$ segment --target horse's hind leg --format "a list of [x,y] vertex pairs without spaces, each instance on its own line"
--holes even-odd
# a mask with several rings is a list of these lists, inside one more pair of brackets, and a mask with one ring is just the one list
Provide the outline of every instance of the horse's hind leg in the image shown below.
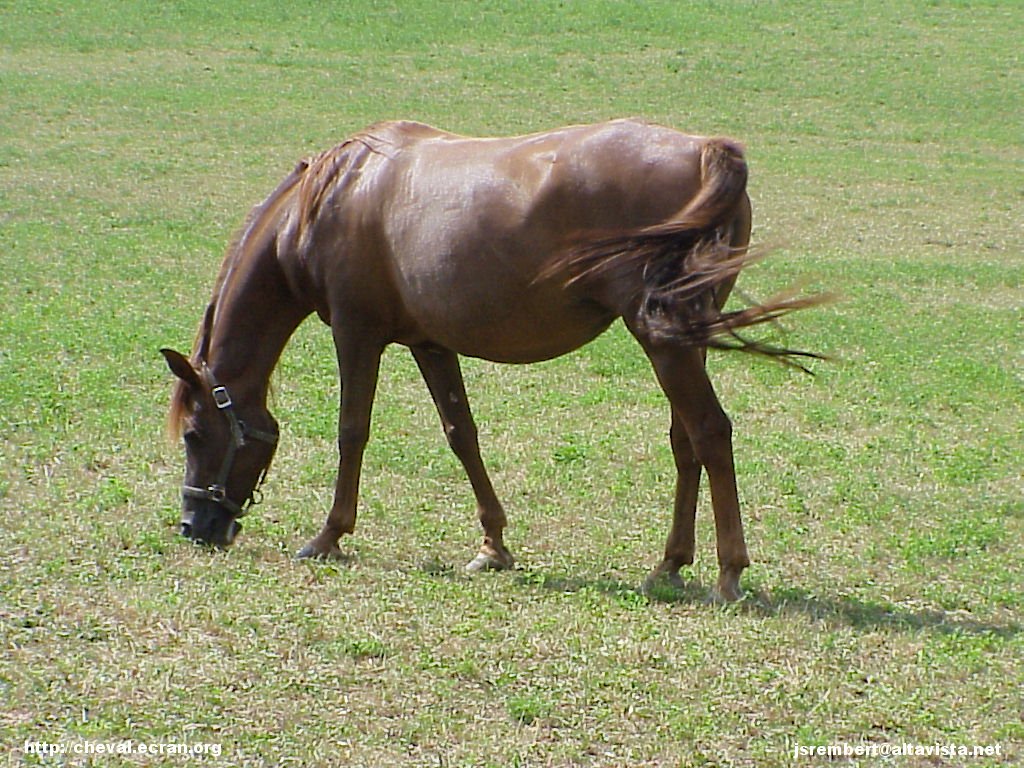
[[298,557],[340,557],[337,542],[342,534],[351,533],[355,528],[358,489],[364,450],[369,438],[370,420],[383,346],[369,341],[366,337],[356,333],[335,334],[342,391],[338,433],[339,465],[333,504],[322,529],[299,553]]
[[496,495],[480,454],[476,426],[471,413],[457,356],[454,352],[438,347],[422,346],[411,349],[437,408],[449,444],[466,471],[475,494],[479,519],[484,530],[484,540],[479,554],[467,565],[467,569],[473,571],[510,568],[513,564],[513,558],[503,544],[503,530],[506,525],[505,513]]
[[[717,588],[718,597],[728,600],[738,599],[742,594],[739,585],[741,573],[749,564],[740,515],[733,458],[730,421],[722,409],[707,376],[701,349],[653,344],[638,334],[655,369],[658,379],[670,401],[678,424],[684,426],[695,460],[707,470],[712,497],[720,573]],[[681,539],[680,555],[686,555],[685,547],[690,546],[688,541]],[[682,462],[677,455],[677,466],[690,467],[684,454]],[[673,440],[674,450],[684,447],[681,439]],[[685,521],[680,528],[687,537]]]
[[[652,586],[660,577],[665,577],[674,585],[682,585],[678,573],[680,566],[692,564],[695,550],[695,517],[702,466],[696,457],[690,437],[677,409],[673,407],[672,412],[671,441],[677,472],[677,482],[672,526],[667,540],[664,559],[648,578],[645,586]],[[745,252],[749,243],[751,227],[751,208],[749,198],[745,194],[739,204],[736,215],[727,232],[730,247],[735,255]],[[737,276],[733,275],[716,288],[715,302],[719,310],[723,308],[735,284]],[[701,361],[706,363],[706,350],[701,350]]]
[[681,566],[693,564],[695,548],[695,519],[702,465],[696,459],[689,436],[675,409],[673,409],[670,437],[677,471],[677,479],[672,526],[666,542],[664,559],[648,578],[645,586],[650,587],[663,577],[676,586],[681,586],[682,582],[678,572]]

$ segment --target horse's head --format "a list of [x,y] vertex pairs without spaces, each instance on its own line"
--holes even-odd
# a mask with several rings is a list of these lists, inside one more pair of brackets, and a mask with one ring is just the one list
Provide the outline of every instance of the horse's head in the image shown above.
[[181,533],[188,538],[221,547],[230,545],[241,528],[236,519],[244,515],[249,504],[256,502],[259,488],[273,458],[278,438],[277,424],[264,405],[233,401],[227,388],[218,384],[206,365],[198,368],[177,351],[162,349],[163,354],[171,370],[179,380],[171,410],[172,427],[182,435],[186,453],[186,467],[182,493]]

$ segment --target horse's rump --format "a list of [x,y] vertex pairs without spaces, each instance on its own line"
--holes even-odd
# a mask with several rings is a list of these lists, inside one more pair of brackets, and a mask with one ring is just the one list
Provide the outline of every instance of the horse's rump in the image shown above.
[[726,230],[746,197],[747,167],[741,146],[728,138],[708,138],[701,149],[701,190],[677,215],[660,224],[612,232],[576,233],[568,245],[545,265],[541,278],[560,277],[567,286],[605,280],[618,280],[629,274],[641,273],[634,322],[654,339],[668,343],[752,352],[773,357],[805,370],[792,357],[821,357],[815,354],[772,345],[739,336],[740,329],[774,321],[790,312],[825,301],[825,296],[796,298],[787,292],[744,309],[724,312],[724,297],[742,268],[765,255],[728,245]]

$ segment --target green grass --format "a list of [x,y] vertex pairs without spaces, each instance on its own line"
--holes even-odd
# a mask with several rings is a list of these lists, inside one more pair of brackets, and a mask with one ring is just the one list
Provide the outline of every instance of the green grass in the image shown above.
[[[836,743],[1000,744],[1003,758],[978,758],[967,765],[1023,764],[1024,315],[1020,43],[1024,14],[1014,3],[619,3],[507,3],[198,3],[0,3],[0,416],[0,752],[9,764],[62,764],[22,754],[24,741],[218,742],[228,765],[792,765],[792,746]],[[685,590],[637,591],[667,532],[673,478],[666,405],[640,352],[619,326],[575,356],[521,369],[467,360],[466,376],[488,465],[508,509],[518,571],[467,578],[460,571],[479,538],[468,484],[446,446],[412,360],[399,348],[386,355],[357,528],[346,564],[298,563],[291,556],[322,522],[333,484],[337,386],[329,333],[312,323],[302,327],[283,357],[275,388],[283,441],[265,496],[232,552],[210,553],[175,537],[182,456],[160,434],[171,382],[156,349],[188,346],[231,232],[295,162],[375,120],[407,116],[471,134],[512,133],[631,114],[700,132],[733,134],[748,145],[756,238],[776,252],[740,280],[756,296],[796,282],[841,294],[840,303],[793,317],[791,342],[834,356],[812,379],[742,357],[712,356],[715,381],[733,421],[740,488],[752,557],[745,602],[722,608],[704,603],[715,573],[709,502],[700,502],[698,556]],[[959,761],[901,757],[899,765],[961,765]],[[135,764],[181,765],[184,758],[167,756]]]

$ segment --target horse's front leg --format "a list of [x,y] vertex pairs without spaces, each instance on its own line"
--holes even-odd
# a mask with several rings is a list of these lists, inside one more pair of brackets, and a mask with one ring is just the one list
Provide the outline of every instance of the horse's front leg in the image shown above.
[[[696,503],[696,483],[701,465],[707,470],[712,498],[720,573],[716,593],[723,600],[735,600],[743,596],[739,585],[741,572],[750,564],[741,522],[731,440],[731,424],[720,404],[707,375],[701,350],[653,343],[638,335],[653,365],[659,381],[672,406],[677,425],[673,446],[677,452],[677,466],[682,470],[679,488],[686,493],[681,499],[677,496],[677,518],[666,555],[671,565],[662,564],[659,569],[671,570],[677,560],[684,562],[687,556],[692,557],[692,525],[690,513]],[[696,466],[689,462],[677,426],[681,424],[688,438]],[[694,506],[689,503],[692,493]]]
[[335,331],[335,337],[341,382],[341,400],[338,437],[339,465],[332,507],[321,531],[300,550],[298,557],[341,557],[337,542],[342,534],[352,533],[355,527],[359,481],[365,447],[369,438],[372,407],[376,388],[383,345],[372,343],[356,334]]

